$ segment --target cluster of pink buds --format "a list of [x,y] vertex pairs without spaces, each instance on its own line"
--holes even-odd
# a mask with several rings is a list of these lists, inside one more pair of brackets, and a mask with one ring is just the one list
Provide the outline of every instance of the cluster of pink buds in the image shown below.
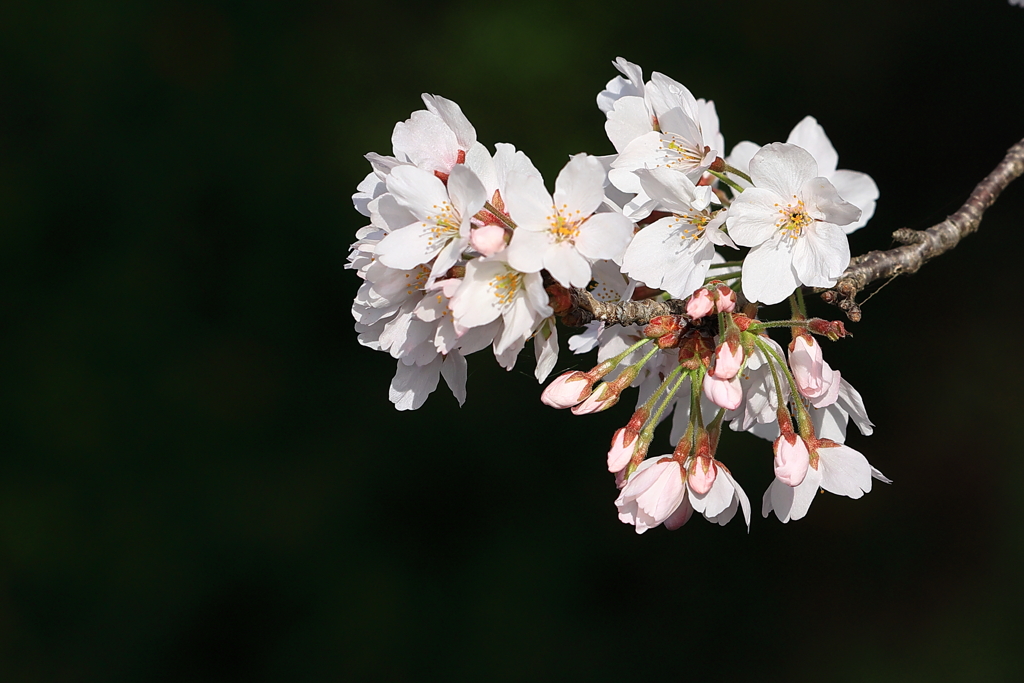
[[[696,510],[709,520],[724,525],[741,509],[749,529],[750,505],[746,494],[717,455],[719,436],[726,422],[733,431],[748,431],[773,442],[775,479],[763,497],[762,514],[774,512],[783,522],[804,517],[818,487],[856,499],[871,489],[872,478],[887,481],[860,453],[844,445],[847,421],[852,418],[865,435],[872,430],[859,395],[825,360],[815,334],[835,340],[848,335],[842,323],[805,317],[800,299],[793,297],[789,321],[761,321],[753,305],[737,311],[737,294],[724,283],[712,280],[687,299],[686,314],[655,317],[641,331],[641,340],[587,372],[570,372],[559,377],[544,390],[542,401],[557,408],[572,407],[575,414],[595,412],[615,406],[626,387],[639,384],[642,395],[630,420],[614,433],[606,462],[620,490],[616,503],[621,521],[633,524],[639,534],[662,523],[671,530],[684,524]],[[676,444],[671,454],[648,457],[656,426],[672,412]],[[767,329],[785,327],[791,331],[788,361],[781,346],[768,336]],[[621,364],[626,364],[614,381],[600,381]]]

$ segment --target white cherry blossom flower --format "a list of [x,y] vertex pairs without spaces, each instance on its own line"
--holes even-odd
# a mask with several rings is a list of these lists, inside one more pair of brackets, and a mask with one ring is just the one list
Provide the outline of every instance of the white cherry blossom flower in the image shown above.
[[510,266],[525,273],[536,273],[545,268],[562,286],[585,287],[591,280],[591,262],[600,259],[620,260],[633,232],[633,223],[617,212],[595,213],[604,200],[603,188],[605,175],[602,165],[596,158],[581,154],[573,157],[556,178],[554,197],[548,193],[539,177],[515,172],[509,173],[505,195],[505,206],[516,226],[510,245],[504,250]]
[[797,146],[784,143],[774,143],[764,147],[750,161],[750,175],[754,185],[739,195],[730,206],[727,221],[729,233],[736,244],[753,247],[744,261],[742,272],[742,291],[749,300],[769,304],[781,302],[800,285],[831,287],[849,264],[850,252],[846,234],[838,227],[859,219],[860,210],[841,198],[829,181],[817,175],[817,165],[809,153]]
[[499,356],[515,344],[520,348],[539,325],[553,313],[539,273],[526,273],[511,267],[507,261],[507,249],[492,257],[474,259],[468,262],[462,284],[454,294],[450,302],[456,331],[461,335],[471,328],[486,325],[500,318],[504,324],[500,337],[495,339],[495,353]]
[[649,458],[639,465],[621,491],[615,503],[618,509],[620,521],[635,525],[636,532],[640,534],[665,522],[682,504],[687,490],[684,484],[683,471],[678,462],[669,456]]
[[[842,169],[837,170],[838,155],[821,125],[811,116],[807,116],[794,127],[787,138],[787,143],[796,145],[808,151],[818,164],[817,173],[831,182],[841,197],[861,210],[861,215],[859,219],[842,226],[843,231],[848,234],[865,225],[873,215],[879,194],[878,187],[869,175],[861,172]],[[735,146],[726,160],[728,164],[744,172],[748,170],[750,161],[761,147],[750,141],[742,141]],[[732,179],[745,189],[751,185],[738,176]]]
[[805,516],[818,491],[819,487],[832,493],[856,499],[871,491],[873,478],[891,484],[884,475],[872,466],[861,453],[844,444],[818,444],[816,455],[810,454],[810,464],[802,481],[796,486],[788,486],[777,477],[765,492],[762,503],[762,514],[765,518],[772,510],[783,523],[800,519]]
[[685,298],[702,286],[715,255],[715,245],[735,246],[729,236],[721,230],[726,218],[726,210],[715,212],[709,209],[713,194],[710,187],[695,185],[686,175],[660,168],[651,170],[639,169],[635,172],[649,197],[657,201],[661,209],[673,214],[648,225],[635,234],[623,257],[622,268],[627,274],[652,288],[665,290],[677,298]]
[[387,179],[387,187],[397,202],[414,216],[417,221],[390,232],[377,246],[376,253],[381,262],[392,268],[408,269],[435,259],[430,274],[431,281],[441,276],[460,260],[462,251],[469,245],[472,216],[483,207],[486,197],[483,185],[472,171],[462,164],[452,169],[447,185],[427,171],[411,166],[402,166],[394,169]]
[[[718,471],[708,491],[698,491],[691,484],[692,477],[687,477],[688,500],[693,510],[701,513],[709,521],[724,525],[732,519],[738,509],[742,509],[746,525],[749,532],[751,508],[748,497],[726,467],[721,462],[714,460],[708,469],[713,468]],[[702,469],[699,462],[697,468]]]

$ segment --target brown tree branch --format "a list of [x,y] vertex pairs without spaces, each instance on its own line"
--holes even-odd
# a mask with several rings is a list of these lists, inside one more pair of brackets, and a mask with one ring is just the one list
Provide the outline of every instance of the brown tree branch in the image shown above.
[[854,297],[872,282],[915,272],[927,261],[954,248],[960,240],[978,229],[983,215],[1009,183],[1024,173],[1024,139],[1009,149],[1005,157],[993,171],[977,185],[962,207],[943,222],[921,231],[903,228],[893,232],[893,239],[903,245],[884,251],[872,251],[852,259],[850,265],[833,287],[820,292],[823,300],[844,310],[849,320],[857,323],[863,314]]
[[648,324],[652,318],[662,315],[677,315],[685,313],[685,301],[677,299],[663,301],[648,299],[610,303],[599,301],[585,289],[575,288],[570,290],[571,306],[568,312],[561,317],[564,324],[571,326],[582,326],[596,319],[611,325]]
[[[893,239],[903,245],[886,251],[872,251],[854,258],[834,287],[825,290],[817,289],[826,302],[840,307],[852,322],[860,321],[862,312],[854,297],[875,281],[915,272],[927,261],[955,247],[961,239],[978,229],[984,212],[1013,180],[1024,174],[1024,139],[1010,148],[997,167],[977,185],[962,207],[942,222],[924,230],[901,228],[893,233]],[[647,324],[655,316],[685,314],[685,302],[677,299],[663,300],[649,299],[611,303],[600,302],[584,289],[572,288],[570,309],[561,318],[568,326],[582,326],[593,320],[599,320],[611,325]]]

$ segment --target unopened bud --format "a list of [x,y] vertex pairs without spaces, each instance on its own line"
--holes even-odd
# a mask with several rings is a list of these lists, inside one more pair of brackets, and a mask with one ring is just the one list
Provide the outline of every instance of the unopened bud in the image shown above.
[[593,392],[580,403],[571,408],[573,414],[578,415],[589,414],[605,410],[615,405],[619,399],[619,392],[613,391],[609,384],[603,382],[596,387]]
[[707,457],[700,456],[695,459],[693,470],[689,475],[687,481],[689,488],[695,493],[699,495],[704,495],[710,491],[717,476],[717,469],[712,459]]
[[735,311],[737,300],[737,296],[735,292],[726,285],[721,284],[716,287],[717,292],[716,307],[719,312],[728,313]]
[[472,229],[470,236],[470,243],[472,247],[486,257],[491,256],[505,249],[506,243],[506,232],[504,228],[498,225],[485,225]]
[[733,410],[739,407],[743,400],[742,387],[737,376],[730,379],[719,379],[710,374],[705,376],[702,387],[705,395],[712,403],[727,410]]
[[695,291],[686,305],[686,313],[692,319],[696,320],[710,314],[714,309],[714,302],[709,291],[703,287]]
[[775,476],[785,484],[792,487],[798,486],[804,479],[808,469],[810,457],[804,440],[795,434],[791,433],[779,436],[774,443],[773,448],[775,454],[774,459]]
[[548,385],[541,394],[541,402],[552,407],[561,409],[573,407],[581,402],[590,390],[593,382],[583,373],[579,371],[572,371],[559,376]]
[[744,353],[741,345],[727,342],[720,344],[715,352],[714,369],[712,373],[715,378],[725,380],[730,379],[736,376],[742,366],[744,358]]
[[618,472],[626,468],[630,461],[633,455],[638,442],[639,433],[626,428],[621,428],[614,433],[611,447],[608,453],[608,470],[613,473]]

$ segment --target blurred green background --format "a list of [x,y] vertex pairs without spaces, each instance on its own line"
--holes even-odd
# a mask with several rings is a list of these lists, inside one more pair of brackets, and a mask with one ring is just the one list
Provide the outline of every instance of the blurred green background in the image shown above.
[[[397,413],[386,398],[394,361],[357,345],[349,310],[359,279],[341,266],[362,219],[349,198],[368,169],[364,152],[390,153],[390,130],[432,92],[459,101],[484,143],[511,142],[531,156],[550,181],[572,152],[611,153],[594,100],[618,55],[673,76],[718,106],[727,143],[782,140],[806,113],[818,117],[840,153],[840,167],[869,172],[882,190],[875,219],[851,239],[854,253],[890,246],[892,229],[927,227],[951,213],[1024,131],[1024,11],[1004,2],[676,2],[658,7],[606,2],[431,3],[45,1],[6,0],[0,17],[0,681],[318,681],[779,680],[794,681],[1021,680],[1024,556],[1024,449],[1021,444],[1020,254],[1024,253],[1024,180],[1009,188],[975,236],[913,277],[894,282],[868,303],[854,337],[829,346],[826,357],[864,394],[877,433],[850,442],[895,481],[858,501],[820,495],[806,519],[785,526],[756,516],[749,536],[737,521],[722,529],[696,518],[680,531],[636,535],[617,521],[603,455],[627,408],[584,419],[542,407],[528,354],[507,374],[485,352],[470,358],[469,401],[461,410],[443,387],[416,413]],[[767,443],[729,433],[721,450],[756,506],[772,475]],[[565,354],[557,370],[588,364]]]

